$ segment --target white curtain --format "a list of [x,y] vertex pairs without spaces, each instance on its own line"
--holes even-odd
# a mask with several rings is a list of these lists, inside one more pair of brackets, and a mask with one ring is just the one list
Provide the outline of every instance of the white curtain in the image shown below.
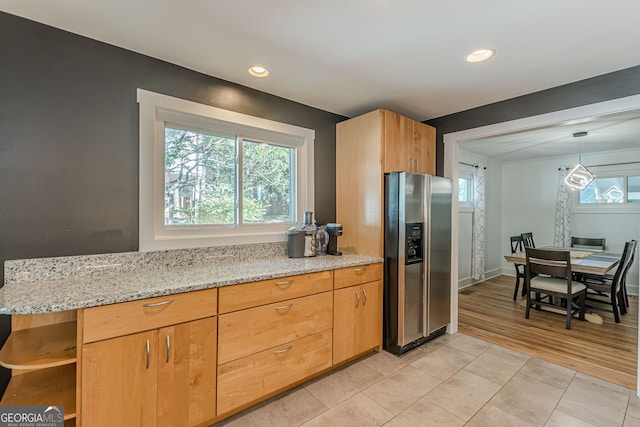
[[485,180],[484,167],[480,165],[476,165],[474,172],[474,198],[473,227],[472,250],[472,276],[474,280],[481,280],[485,278]]
[[566,247],[570,247],[571,241],[571,230],[570,226],[571,206],[570,201],[571,197],[571,193],[564,181],[567,171],[567,167],[561,167],[559,171],[555,220],[554,246]]

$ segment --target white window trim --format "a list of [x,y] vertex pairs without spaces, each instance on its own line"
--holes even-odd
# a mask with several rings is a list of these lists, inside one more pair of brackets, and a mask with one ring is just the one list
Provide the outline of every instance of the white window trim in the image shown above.
[[149,91],[138,88],[137,97],[139,109],[139,251],[146,251],[286,241],[285,231],[291,224],[254,225],[237,228],[190,226],[182,230],[164,226],[164,125],[166,120],[201,127],[211,127],[213,123],[217,129],[224,131],[238,125],[247,128],[243,136],[281,143],[297,148],[296,176],[297,180],[296,193],[297,206],[296,221],[300,219],[304,210],[314,210],[314,149],[315,131],[310,129],[230,111]]

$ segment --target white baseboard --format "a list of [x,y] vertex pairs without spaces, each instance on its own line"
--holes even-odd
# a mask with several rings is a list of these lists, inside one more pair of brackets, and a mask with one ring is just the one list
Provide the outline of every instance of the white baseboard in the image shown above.
[[499,276],[503,274],[503,268],[497,268],[495,269],[489,270],[485,272],[485,279],[480,280],[476,280],[470,277],[465,278],[458,281],[458,290],[460,290],[478,283],[491,278]]

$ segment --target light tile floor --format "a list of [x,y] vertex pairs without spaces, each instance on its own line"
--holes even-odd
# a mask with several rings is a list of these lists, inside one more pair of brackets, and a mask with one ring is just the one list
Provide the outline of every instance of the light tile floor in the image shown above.
[[399,358],[385,352],[371,355],[239,414],[219,424],[229,427],[248,426],[321,426],[340,427],[379,426],[400,427],[423,426],[620,426],[625,427],[640,426],[640,401],[634,391],[516,352],[461,334],[440,337]]

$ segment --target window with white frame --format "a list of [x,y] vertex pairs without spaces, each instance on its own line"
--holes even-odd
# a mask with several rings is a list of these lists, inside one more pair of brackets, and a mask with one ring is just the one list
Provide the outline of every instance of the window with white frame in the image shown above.
[[461,165],[459,169],[458,188],[458,203],[459,207],[466,208],[473,208],[474,199],[473,201],[474,188],[473,167],[469,167],[465,165]]
[[615,204],[640,203],[640,176],[636,175],[627,175],[620,173],[616,174],[606,173],[601,176],[597,175],[591,183],[585,188],[579,192],[579,205],[605,204]]
[[315,134],[312,130],[220,109],[139,89],[138,99],[140,109],[140,250],[169,249],[285,240],[285,230],[299,220],[303,210],[313,210],[313,145]]

